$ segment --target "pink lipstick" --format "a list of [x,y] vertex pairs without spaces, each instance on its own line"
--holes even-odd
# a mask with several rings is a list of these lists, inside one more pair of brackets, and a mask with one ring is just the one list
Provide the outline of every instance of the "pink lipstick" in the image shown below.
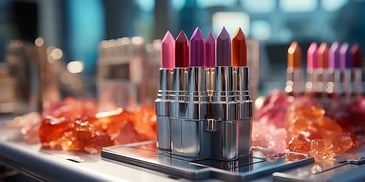
[[158,90],[157,99],[155,100],[156,108],[157,120],[159,121],[157,126],[159,134],[158,133],[157,143],[158,147],[163,150],[170,150],[171,146],[170,145],[171,135],[170,128],[171,124],[169,118],[170,100],[169,96],[172,88],[172,79],[173,73],[172,71],[174,67],[175,63],[175,42],[173,37],[169,31],[165,35],[161,43],[161,57],[160,80],[160,89]]
[[306,89],[306,93],[311,96],[315,96],[314,95],[316,91],[316,79],[317,57],[317,43],[313,42],[312,42],[309,47],[307,51],[307,76]]
[[327,86],[329,74],[328,70],[329,66],[328,51],[327,43],[323,43],[325,42],[321,43],[318,49],[318,55],[317,53],[318,59],[317,57],[318,65],[318,70],[319,76],[318,74],[319,80],[318,82],[319,86],[318,91],[323,95],[321,96],[326,96],[327,94]]

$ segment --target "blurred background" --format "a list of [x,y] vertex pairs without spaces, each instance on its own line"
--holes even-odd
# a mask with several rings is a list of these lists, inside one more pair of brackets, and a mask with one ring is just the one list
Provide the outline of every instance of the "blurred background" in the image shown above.
[[141,36],[146,42],[151,42],[156,39],[161,39],[165,32],[169,29],[175,37],[180,30],[184,30],[189,38],[195,27],[199,26],[205,35],[212,30],[216,35],[224,25],[232,35],[237,26],[241,26],[249,39],[257,40],[259,44],[259,86],[260,94],[264,94],[273,88],[284,88],[287,49],[291,41],[298,41],[304,51],[306,50],[310,42],[315,41],[319,43],[323,41],[330,43],[336,41],[340,42],[359,43],[361,48],[365,48],[365,0],[307,0],[303,1],[283,0],[178,0],[45,0],[0,0],[0,63],[5,60],[7,52],[7,46],[10,40],[17,39],[33,43],[37,37],[43,37],[47,44],[57,47],[62,50],[63,61],[67,64],[77,60],[83,63],[82,70],[78,70],[84,75],[95,75],[97,62],[99,55],[98,47],[102,40],[117,39],[123,37]]

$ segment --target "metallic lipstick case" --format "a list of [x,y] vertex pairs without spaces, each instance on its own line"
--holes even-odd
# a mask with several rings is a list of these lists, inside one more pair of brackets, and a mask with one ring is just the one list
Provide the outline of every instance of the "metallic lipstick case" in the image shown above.
[[[206,159],[222,161],[231,161],[236,160],[242,156],[246,156],[250,154],[251,125],[252,107],[252,102],[248,90],[248,67],[217,66],[214,71],[214,87],[212,93],[208,95],[207,84],[207,78],[208,70],[202,67],[179,68],[175,68],[173,74],[173,90],[169,93],[160,91],[156,100],[156,109],[158,121],[158,147],[160,151],[169,153],[173,156],[180,158],[184,158],[196,160],[202,160]],[[162,78],[167,76],[163,71],[161,73]]]
[[168,69],[162,69],[161,67],[160,72],[160,88],[158,91],[157,98],[155,101],[157,119],[158,121],[157,126],[158,130],[157,141],[158,148],[162,150],[170,150],[171,148],[171,138],[170,125],[171,125],[169,117],[170,104],[169,100],[169,96],[171,87],[172,75],[172,71]]

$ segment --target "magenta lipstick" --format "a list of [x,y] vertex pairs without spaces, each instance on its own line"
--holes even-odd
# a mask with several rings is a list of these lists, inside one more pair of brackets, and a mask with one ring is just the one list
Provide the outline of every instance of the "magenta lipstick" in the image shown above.
[[216,65],[216,57],[215,59],[216,54],[215,49],[216,49],[215,38],[212,32],[210,32],[206,38],[205,41],[205,61],[204,63],[207,68],[214,68]]
[[192,36],[190,40],[190,67],[202,67],[205,65],[204,62],[204,37],[200,29],[198,28],[196,28],[192,35]]
[[204,63],[207,70],[207,90],[209,95],[211,96],[213,90],[214,84],[214,68],[216,64],[216,53],[215,51],[216,47],[214,35],[211,31],[206,38],[204,43],[204,50],[205,54],[204,56],[205,60]]
[[188,80],[187,91],[184,101],[178,104],[179,111],[185,112],[185,117],[182,119],[173,121],[174,131],[180,129],[182,135],[176,135],[173,131],[173,139],[174,147],[172,151],[173,154],[181,155],[196,158],[208,158],[211,156],[206,152],[202,152],[210,145],[210,138],[205,135],[209,135],[209,133],[202,132],[204,127],[204,123],[208,114],[209,98],[206,85],[206,69],[204,65],[204,37],[200,29],[196,28],[190,40],[190,65],[188,69]]

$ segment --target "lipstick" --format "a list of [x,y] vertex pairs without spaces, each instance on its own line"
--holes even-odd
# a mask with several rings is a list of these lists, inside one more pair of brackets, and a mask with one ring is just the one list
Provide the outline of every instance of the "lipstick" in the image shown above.
[[237,141],[237,105],[235,101],[235,95],[233,89],[233,68],[231,65],[231,42],[229,34],[224,27],[220,33],[217,38],[216,43],[217,61],[217,65],[215,68],[215,84],[214,86],[211,104],[212,108],[212,115],[214,119],[209,121],[217,125],[217,133],[213,137],[212,142],[213,140],[216,144],[212,146],[212,157],[219,160],[232,160],[238,158]]
[[173,71],[173,93],[171,93],[174,100],[183,100],[183,98],[178,96],[182,96],[186,92],[187,86],[187,71],[189,64],[189,43],[185,33],[182,30],[178,35],[175,42],[175,67]]
[[235,71],[237,76],[234,77],[235,81],[234,80],[235,87],[236,85],[235,91],[240,91],[238,92],[244,91],[248,91],[248,77],[247,56],[247,49],[246,38],[241,28],[238,28],[235,33],[233,38],[232,39],[232,66],[236,67],[235,68]]
[[362,88],[362,54],[359,44],[354,44],[351,48],[351,55],[353,62],[353,86],[354,92],[356,96],[361,96],[363,91]]
[[157,98],[155,101],[156,105],[157,123],[158,132],[157,145],[159,149],[164,150],[171,151],[171,133],[170,128],[171,124],[169,118],[170,103],[169,96],[172,88],[172,71],[175,66],[175,42],[173,37],[169,31],[167,31],[161,43],[161,57],[160,80],[160,87],[158,91]]
[[342,82],[343,89],[345,98],[348,100],[351,98],[352,92],[352,77],[351,79],[352,64],[351,51],[350,47],[348,43],[344,43],[340,48],[339,55],[340,53],[340,63],[342,78],[341,82]]
[[185,101],[185,97],[187,93],[188,76],[189,56],[189,42],[185,34],[182,30],[178,35],[175,42],[175,67],[173,70],[173,89],[170,93],[170,111],[169,116],[170,114],[171,130],[171,146],[172,154],[184,154],[183,139],[186,136],[182,132],[182,125],[184,121],[180,118],[186,118],[186,109],[187,105]]
[[287,71],[287,79],[286,84],[285,91],[288,95],[293,96],[303,95],[304,93],[304,83],[302,67],[301,62],[301,49],[297,42],[292,42],[289,47],[288,50],[288,55],[287,62],[288,60]]
[[307,76],[306,89],[306,93],[311,96],[312,96],[315,94],[316,90],[315,86],[316,84],[316,70],[315,70],[317,63],[317,43],[313,42],[312,42],[309,47],[307,51]]
[[216,56],[217,61],[216,64],[218,67],[227,66],[231,66],[231,43],[230,36],[224,26],[222,30],[220,33],[217,38],[216,43]]
[[330,74],[329,79],[327,83],[327,93],[329,97],[336,98],[343,94],[343,91],[341,83],[341,72],[340,59],[339,52],[340,46],[338,42],[333,42],[329,50],[329,56],[328,54],[329,60],[329,70]]
[[[196,28],[190,40],[190,65],[188,69],[188,81],[187,92],[185,96],[185,100],[179,104],[180,111],[185,108],[185,116],[181,122],[181,129],[182,135],[180,139],[181,141],[181,146],[174,145],[173,154],[183,155],[194,158],[209,158],[210,156],[208,151],[210,151],[208,146],[210,146],[209,135],[207,137],[203,129],[204,122],[208,113],[209,96],[208,95],[206,85],[206,70],[204,64],[204,37],[200,29]],[[177,149],[176,147],[181,147]]]
[[251,135],[251,128],[252,106],[252,101],[249,94],[248,87],[248,81],[249,77],[248,73],[247,54],[247,48],[246,37],[241,28],[238,28],[235,33],[232,39],[232,56],[233,76],[233,80],[235,95],[235,100],[237,104],[237,111],[238,117],[237,126],[238,136],[237,140],[238,152],[238,156],[248,155],[250,151],[250,147],[251,145],[250,141]]
[[[252,113],[252,103],[248,90],[248,76],[247,55],[246,38],[241,29],[239,29],[232,40],[233,44],[231,50],[231,39],[227,31],[224,27],[215,42],[212,32],[205,40],[200,28],[195,28],[189,43],[184,32],[180,32],[175,42],[175,57],[171,57],[173,41],[169,33],[166,33],[163,43],[161,74],[161,87],[156,100],[156,108],[158,115],[158,138],[159,150],[175,157],[186,158],[190,160],[204,160],[231,161],[250,154],[251,121]],[[169,74],[172,68],[172,87],[169,91]],[[206,79],[209,74],[214,77],[214,84],[210,84],[210,79]],[[233,55],[235,63],[232,65],[231,55]],[[169,63],[175,58],[175,65]],[[210,91],[209,86],[213,86]]]
[[215,50],[216,48],[214,35],[211,31],[206,38],[204,43],[205,59],[204,63],[207,70],[207,87],[208,95],[211,96],[212,94],[213,89],[214,85],[214,68],[216,64],[216,54]]
[[328,48],[327,43],[323,43],[325,42],[321,43],[318,49],[318,67],[321,71],[321,75],[322,74],[319,82],[322,82],[320,90],[322,91],[322,95],[326,95],[326,97],[328,92],[327,89],[329,87],[327,87],[329,76],[329,65]]

